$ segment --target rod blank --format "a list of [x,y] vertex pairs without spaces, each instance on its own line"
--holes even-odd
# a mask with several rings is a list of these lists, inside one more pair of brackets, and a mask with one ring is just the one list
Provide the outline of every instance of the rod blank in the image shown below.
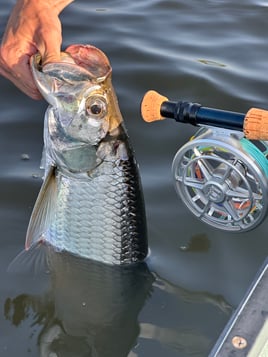
[[174,102],[170,101],[165,97],[156,92],[151,90],[146,93],[141,104],[141,112],[143,119],[147,122],[151,122],[168,118],[174,119],[178,122],[183,123],[188,123],[194,125],[206,125],[239,131],[243,131],[245,136],[249,139],[256,140],[268,140],[268,111],[255,108],[250,109],[246,114],[204,107],[197,103],[186,102],[182,101]]

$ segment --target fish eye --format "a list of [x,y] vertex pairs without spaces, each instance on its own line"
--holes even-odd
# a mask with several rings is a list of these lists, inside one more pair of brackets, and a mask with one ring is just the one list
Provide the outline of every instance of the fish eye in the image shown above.
[[90,116],[96,118],[103,118],[105,115],[107,111],[107,104],[105,98],[99,96],[95,96],[87,99],[86,104],[86,113]]

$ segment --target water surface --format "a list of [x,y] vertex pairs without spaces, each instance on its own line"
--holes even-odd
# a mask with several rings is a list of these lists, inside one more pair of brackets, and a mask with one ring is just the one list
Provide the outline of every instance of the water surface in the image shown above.
[[[0,118],[0,198],[0,221],[1,233],[0,274],[1,281],[0,296],[1,311],[0,316],[0,356],[54,356],[49,348],[54,348],[58,356],[161,357],[207,356],[234,308],[238,305],[254,275],[267,254],[267,219],[255,231],[239,234],[218,231],[201,223],[188,212],[174,192],[170,168],[174,154],[196,131],[194,127],[183,126],[170,121],[147,124],[140,118],[139,105],[142,97],[148,89],[155,89],[174,100],[180,99],[199,102],[206,106],[244,112],[253,106],[268,108],[267,94],[268,90],[267,69],[268,1],[178,0],[97,1],[77,0],[61,14],[63,29],[63,48],[73,43],[90,43],[102,49],[109,56],[113,69],[113,80],[123,115],[139,162],[145,197],[151,254],[148,261],[149,271],[133,271],[130,275],[138,285],[132,287],[130,296],[125,300],[116,299],[119,293],[127,294],[128,274],[123,276],[90,267],[75,270],[72,276],[64,275],[65,279],[54,278],[47,288],[45,279],[39,285],[35,279],[7,275],[6,266],[23,247],[28,221],[41,181],[39,166],[42,148],[42,127],[46,102],[34,102],[21,93],[6,80],[1,77]],[[2,0],[0,15],[0,28],[2,33],[13,1]],[[105,275],[112,285],[99,284]],[[95,272],[98,279],[87,276],[88,269]],[[98,346],[104,344],[111,347],[105,353]],[[88,312],[83,316],[83,307]],[[92,299],[92,291],[97,292]]]

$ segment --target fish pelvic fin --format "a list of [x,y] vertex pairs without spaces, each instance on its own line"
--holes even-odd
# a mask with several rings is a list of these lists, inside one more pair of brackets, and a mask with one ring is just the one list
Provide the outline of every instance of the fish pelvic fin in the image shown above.
[[57,196],[57,189],[56,178],[55,174],[56,168],[53,166],[51,166],[47,174],[39,193],[35,204],[32,213],[29,223],[26,235],[25,249],[27,250],[34,244],[38,242],[42,241],[42,238],[49,227],[55,213],[55,209]]

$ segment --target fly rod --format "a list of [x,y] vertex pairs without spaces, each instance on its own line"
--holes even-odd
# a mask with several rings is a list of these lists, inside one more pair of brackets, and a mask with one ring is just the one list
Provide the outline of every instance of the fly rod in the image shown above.
[[167,97],[163,96],[155,91],[151,90],[144,95],[141,105],[141,112],[143,119],[147,122],[151,122],[168,118],[174,119],[178,122],[183,123],[188,123],[197,126],[203,125],[241,131],[243,131],[246,138],[252,140],[268,140],[268,111],[256,108],[251,108],[246,114],[235,112],[205,107],[197,103],[193,103],[184,101],[173,102],[175,101],[169,101]]

